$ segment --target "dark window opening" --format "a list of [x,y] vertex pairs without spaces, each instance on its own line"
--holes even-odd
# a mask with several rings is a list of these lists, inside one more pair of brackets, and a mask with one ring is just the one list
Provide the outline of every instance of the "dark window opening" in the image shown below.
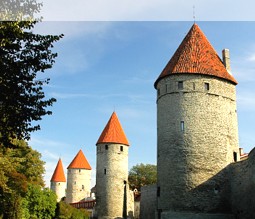
[[157,197],[160,197],[160,187],[157,187]]
[[84,185],[82,185],[82,190],[84,190]]
[[233,153],[234,162],[237,162],[237,154],[238,153],[234,152]]
[[108,150],[108,145],[105,145],[105,150]]
[[210,87],[209,84],[210,83],[205,83],[204,86],[205,86],[205,90],[207,90],[208,91]]
[[183,81],[179,81],[178,84],[178,89],[181,90],[183,89]]
[[104,174],[106,174],[106,169],[104,169]]
[[193,90],[195,90],[195,83],[193,83]]
[[79,169],[79,174],[81,171],[81,169]]
[[127,183],[127,181],[126,180],[123,181],[124,183],[125,186]]
[[120,151],[123,151],[123,146],[120,146]]

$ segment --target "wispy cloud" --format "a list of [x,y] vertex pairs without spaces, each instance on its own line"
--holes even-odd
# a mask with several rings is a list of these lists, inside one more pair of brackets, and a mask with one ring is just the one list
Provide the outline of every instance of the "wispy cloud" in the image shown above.
[[29,140],[29,144],[33,146],[34,148],[34,146],[43,148],[47,147],[52,148],[64,147],[63,146],[67,144],[63,142],[58,142],[53,140],[47,139],[38,138],[34,136],[32,136],[30,142]]
[[77,0],[74,3],[67,0],[43,0],[44,6],[41,13],[45,20],[89,20],[120,20],[124,21],[129,20],[141,20],[145,21],[152,20],[193,20],[192,11],[193,5],[196,5],[196,14],[199,15],[200,20],[254,20],[254,14],[252,10],[254,5],[253,0],[246,0],[234,3],[230,0],[224,0],[226,1],[218,0],[209,1],[199,0],[192,1],[176,0],[141,0],[137,1],[133,0],[121,0],[123,1],[115,0],[95,0],[91,1]]

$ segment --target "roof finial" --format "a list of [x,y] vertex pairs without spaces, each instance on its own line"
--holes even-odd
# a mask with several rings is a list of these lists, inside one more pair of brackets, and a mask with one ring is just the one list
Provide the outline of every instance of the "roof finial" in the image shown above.
[[193,5],[193,15],[194,25],[196,23],[195,10],[195,5]]

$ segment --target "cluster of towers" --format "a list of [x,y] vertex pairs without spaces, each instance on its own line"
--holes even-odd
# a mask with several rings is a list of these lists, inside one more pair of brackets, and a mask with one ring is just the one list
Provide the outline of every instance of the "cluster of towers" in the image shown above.
[[[124,213],[128,215],[128,211],[133,211],[132,200],[132,195],[130,195],[127,183],[128,181],[128,154],[129,144],[118,118],[116,112],[113,112],[107,124],[101,134],[96,144],[97,148],[96,185],[96,213],[99,219],[105,216],[111,218],[122,217]],[[66,197],[66,203],[74,203],[92,199],[91,198],[90,190],[91,172],[91,167],[81,149],[67,168],[67,186],[66,184],[66,180],[61,159],[59,160],[51,180],[51,188],[57,195],[59,201],[62,197]]]
[[57,200],[60,201],[64,196],[67,203],[73,203],[85,200],[86,198],[90,197],[91,185],[91,167],[83,153],[81,149],[72,161],[67,168],[67,182],[65,176],[61,159],[59,159],[51,180],[51,188],[57,195]]
[[[248,205],[249,198],[243,198],[241,191],[254,191],[254,178],[251,174],[255,168],[250,157],[247,162],[236,162],[240,160],[236,103],[236,88],[237,82],[230,72],[229,57],[229,50],[223,50],[223,62],[196,23],[194,24],[156,81],[154,86],[157,91],[157,182],[155,195],[145,197],[142,193],[141,200],[145,206],[145,211],[153,210],[151,214],[141,219],[157,218],[166,219],[170,218],[179,219],[201,218],[206,219],[216,218],[220,219],[234,218],[250,218],[251,212],[255,212]],[[98,217],[110,219],[120,218],[133,208],[128,206],[128,154],[129,144],[115,112],[111,117],[97,142],[96,193],[96,206]],[[88,196],[91,168],[81,150],[68,167],[68,179],[66,197],[69,203],[79,201]],[[63,169],[60,159],[52,178],[52,188],[60,197],[65,195],[65,174],[57,169]],[[247,186],[240,179],[240,172],[245,172],[248,181]],[[239,197],[240,204],[232,197]]]

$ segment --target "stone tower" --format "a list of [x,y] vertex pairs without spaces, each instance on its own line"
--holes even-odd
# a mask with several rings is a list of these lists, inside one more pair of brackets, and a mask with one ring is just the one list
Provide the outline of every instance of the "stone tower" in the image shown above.
[[66,203],[73,203],[81,201],[88,197],[90,197],[91,177],[91,167],[83,153],[81,149],[75,157],[68,167],[67,180]]
[[97,200],[96,208],[98,219],[109,219],[122,218],[124,211],[127,211],[124,206],[124,189],[126,189],[126,185],[128,180],[128,154],[129,144],[121,125],[115,112],[113,112],[107,124],[98,140],[96,144],[97,148],[96,187],[96,202]]
[[[237,83],[233,76],[229,73],[221,60],[197,24],[194,24],[156,81],[154,85],[157,90],[157,166],[158,170],[157,197],[158,218],[179,218],[196,218],[196,213],[201,213],[203,218],[207,218],[208,213],[216,212],[226,214],[230,212],[230,206],[229,199],[230,191],[230,186],[226,176],[227,166],[231,163],[239,160],[238,134],[236,104],[236,92],[235,87]],[[221,218],[228,218],[224,216]]]
[[64,175],[63,165],[61,159],[59,159],[59,160],[52,176],[51,181],[51,190],[55,192],[57,196],[57,200],[58,202],[62,199],[61,198],[65,197],[66,182],[65,173]]

